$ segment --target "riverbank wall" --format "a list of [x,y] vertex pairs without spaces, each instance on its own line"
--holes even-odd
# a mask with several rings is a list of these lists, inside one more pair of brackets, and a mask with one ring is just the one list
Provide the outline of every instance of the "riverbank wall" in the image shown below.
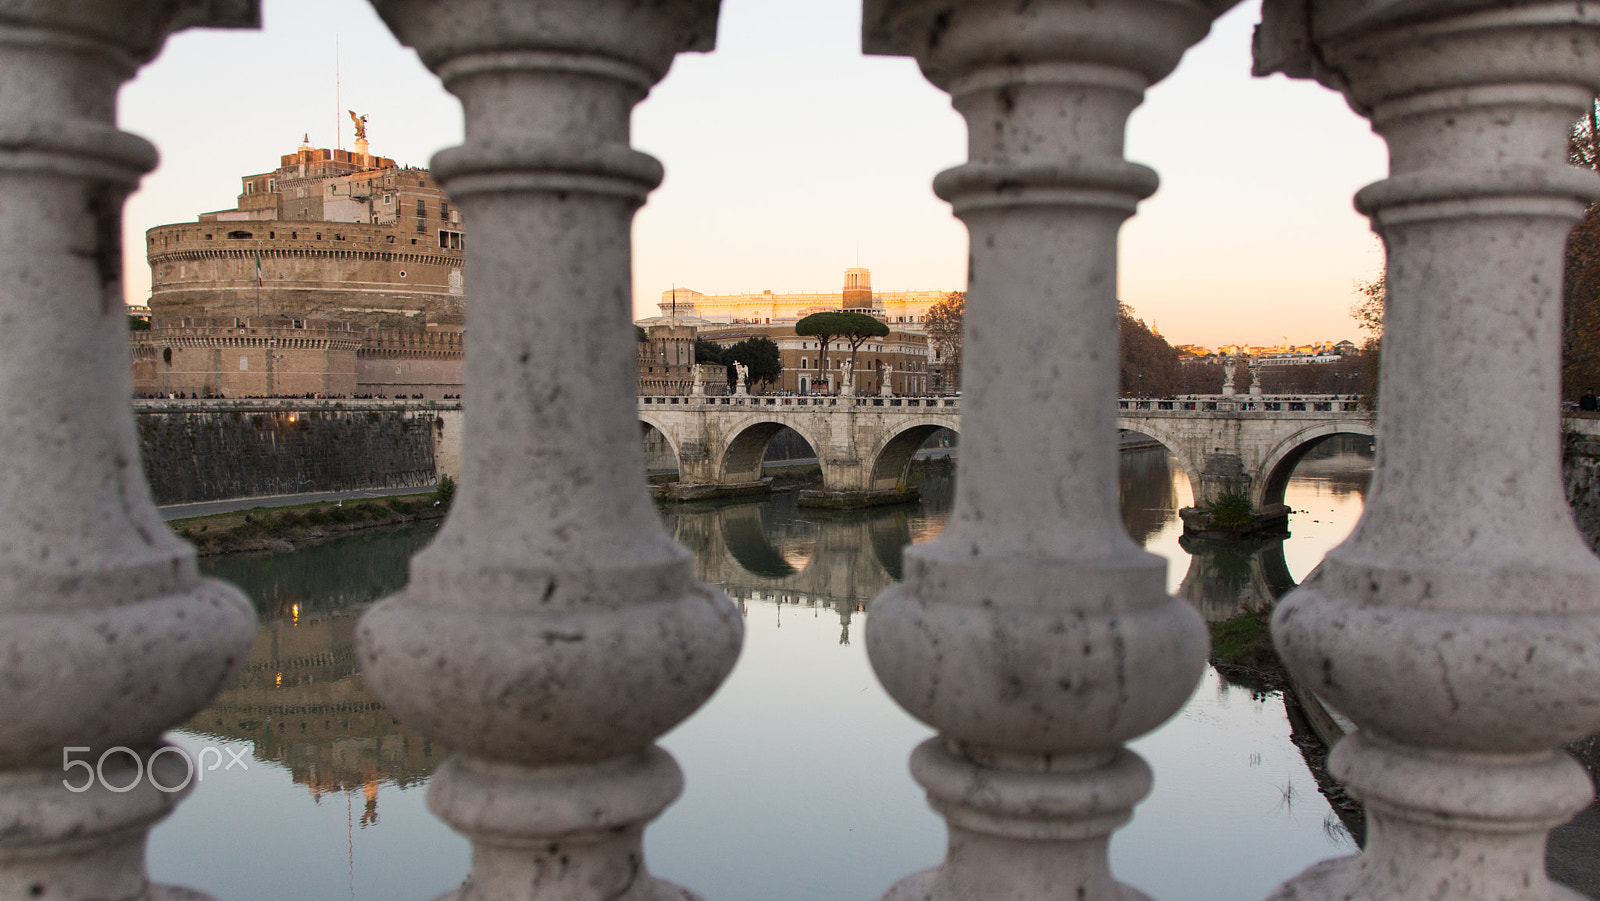
[[456,476],[460,457],[460,404],[365,401],[136,401],[136,424],[146,476],[158,505],[307,492],[433,486],[442,473]]
[[1600,554],[1600,417],[1592,414],[1576,414],[1566,418],[1563,445],[1563,473],[1566,495],[1577,527],[1592,551]]

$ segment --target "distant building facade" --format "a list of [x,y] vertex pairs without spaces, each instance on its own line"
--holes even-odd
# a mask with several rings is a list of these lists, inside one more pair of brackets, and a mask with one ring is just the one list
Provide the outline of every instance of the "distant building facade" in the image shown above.
[[659,306],[663,317],[692,317],[720,324],[769,324],[792,323],[814,312],[845,310],[863,312],[876,316],[898,330],[920,333],[928,308],[945,299],[949,292],[936,290],[875,293],[871,287],[870,270],[863,268],[846,269],[844,285],[838,293],[775,294],[768,290],[758,294],[706,295],[688,288],[676,288],[663,292]]
[[[837,338],[830,342],[824,367],[823,351],[817,338],[797,335],[792,324],[746,323],[726,326],[704,325],[698,336],[725,347],[750,338],[766,338],[778,345],[783,367],[779,382],[769,390],[799,394],[837,394],[848,378],[844,362],[852,359],[849,343]],[[887,336],[869,339],[856,351],[852,368],[854,389],[856,395],[879,394],[885,381],[889,382],[892,394],[899,396],[927,394],[932,387],[929,370],[930,352],[927,339],[924,335],[892,328]]]
[[645,339],[637,343],[636,367],[638,380],[638,395],[684,396],[693,394],[696,372],[698,368],[702,393],[709,395],[727,394],[727,367],[717,364],[696,364],[695,359],[695,346],[698,330],[697,323],[669,319],[642,326]]

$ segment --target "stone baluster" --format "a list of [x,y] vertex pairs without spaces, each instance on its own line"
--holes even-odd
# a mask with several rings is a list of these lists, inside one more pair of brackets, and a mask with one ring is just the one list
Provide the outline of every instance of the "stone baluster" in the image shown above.
[[[116,91],[177,27],[210,22],[209,4],[146,0],[61,0],[51,3],[0,4],[0,416],[0,714],[0,898],[62,901],[202,897],[149,884],[144,861],[145,836],[192,784],[194,770],[161,734],[203,708],[241,664],[253,638],[253,611],[237,590],[198,575],[193,550],[170,533],[152,504],[135,444],[120,244],[122,202],[156,160],[154,147],[115,128]],[[254,10],[246,2],[232,24],[252,24]]]
[[717,0],[532,0],[512,4],[494,0],[374,0],[378,13],[464,103],[466,143],[435,156],[434,172],[474,227],[467,253],[472,280],[462,470],[453,510],[435,541],[412,561],[410,586],[365,615],[358,640],[365,677],[398,717],[456,751],[429,788],[430,807],[473,841],[472,873],[455,898],[665,899],[689,894],[648,876],[642,863],[641,831],[681,790],[681,772],[653,741],[704,702],[733,666],[742,633],[742,621],[726,597],[692,580],[690,557],[667,537],[646,491],[637,421],[631,297],[630,218],[662,176],[659,163],[629,147],[629,114],[681,51],[712,48]]
[[1208,640],[1198,613],[1165,592],[1165,563],[1134,545],[1121,524],[1117,503],[1117,234],[1121,224],[1156,187],[1155,173],[1123,159],[1124,124],[1147,86],[1165,76],[1232,0],[1043,0],[1039,2],[866,0],[863,37],[867,52],[912,55],[968,121],[970,162],[938,176],[934,186],[969,228],[971,252],[963,356],[963,437],[955,512],[939,540],[907,550],[905,582],[874,600],[866,632],[875,671],[896,701],[940,733],[913,754],[912,771],[948,824],[949,847],[942,867],[913,875],[888,892],[891,899],[1045,898],[1111,899],[1139,896],[1113,879],[1106,854],[1110,836],[1150,788],[1150,770],[1122,743],[1155,727],[1183,705],[1202,673]]
[[1564,502],[1559,466],[1561,292],[1565,235],[1600,189],[1600,178],[1565,164],[1568,131],[1600,84],[1600,20],[1587,4],[1522,2],[1431,4],[1269,0],[1257,43],[1257,70],[1314,76],[1340,90],[1389,145],[1390,176],[1356,195],[1388,250],[1387,291],[1376,469],[1366,509],[1354,532],[1274,614],[1274,637],[1290,670],[1360,727],[1333,750],[1329,768],[1367,805],[1369,842],[1361,854],[1317,865],[1276,890],[1280,899],[1490,898],[1527,900],[1577,896],[1547,882],[1542,858],[1547,831],[1584,806],[1592,791],[1579,765],[1561,753],[1561,744],[1600,729],[1600,565],[1578,538]]

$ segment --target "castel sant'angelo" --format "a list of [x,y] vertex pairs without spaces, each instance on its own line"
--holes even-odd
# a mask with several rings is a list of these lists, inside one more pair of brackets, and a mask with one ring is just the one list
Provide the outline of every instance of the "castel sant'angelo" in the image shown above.
[[236,208],[201,214],[195,222],[156,226],[145,234],[152,275],[151,330],[132,335],[135,392],[236,397],[317,394],[439,397],[460,392],[462,381],[465,233],[461,216],[428,171],[370,154],[363,117],[352,115],[358,129],[354,151],[320,149],[303,144],[272,172],[244,176]]

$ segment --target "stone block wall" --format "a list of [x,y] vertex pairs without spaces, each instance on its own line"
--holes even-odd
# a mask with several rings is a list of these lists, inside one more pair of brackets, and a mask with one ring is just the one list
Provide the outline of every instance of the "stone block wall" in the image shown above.
[[157,505],[240,497],[372,487],[427,486],[436,482],[435,434],[440,428],[432,411],[365,410],[142,412],[137,418],[143,465]]
[[1563,452],[1563,477],[1567,497],[1577,528],[1590,548],[1600,554],[1600,439],[1569,431],[1565,437]]
[[448,395],[461,395],[464,386],[463,359],[459,350],[452,356],[447,354],[387,355],[367,354],[364,350],[355,357],[355,391],[361,394],[404,398],[417,393],[432,401]]

